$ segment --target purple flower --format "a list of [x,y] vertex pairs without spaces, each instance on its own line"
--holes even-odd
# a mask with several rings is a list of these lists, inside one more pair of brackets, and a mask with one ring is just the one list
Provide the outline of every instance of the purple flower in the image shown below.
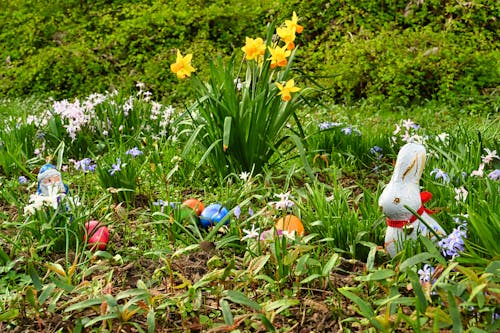
[[236,218],[239,219],[239,218],[241,214],[241,208],[238,204],[234,209],[234,211],[233,211]]
[[326,130],[333,127],[336,127],[341,125],[341,123],[335,122],[323,122],[319,124],[319,129],[322,130]]
[[144,153],[136,147],[135,147],[131,149],[126,152],[127,155],[130,155],[135,158],[136,157]]
[[24,184],[28,183],[28,179],[24,176],[20,176],[18,179],[19,184]]
[[444,183],[449,183],[450,179],[447,173],[442,170],[438,168],[435,169],[430,172],[431,177],[432,175],[436,175],[435,176],[436,181],[437,180],[442,178]]
[[370,149],[370,153],[376,155],[382,152],[384,150],[381,147],[375,146],[371,148]]
[[488,174],[488,176],[491,180],[495,180],[499,181],[500,179],[500,169],[495,169],[495,170]]
[[80,169],[85,172],[94,172],[97,165],[92,163],[92,160],[89,158],[85,158],[81,160],[76,162],[75,161],[75,166],[76,170],[80,170]]
[[340,130],[346,135],[351,135],[352,133],[352,128],[350,127],[345,127]]
[[431,282],[432,274],[433,276],[435,270],[434,267],[430,266],[429,264],[425,264],[417,273],[419,274],[420,280],[421,283],[430,282]]
[[117,158],[117,162],[116,164],[112,164],[112,168],[109,170],[109,174],[111,175],[114,175],[117,171],[121,171],[121,159],[119,158]]
[[441,248],[443,255],[449,257],[454,258],[460,255],[463,251],[465,247],[464,238],[466,238],[466,234],[465,225],[462,225],[454,229],[446,238],[444,238],[437,243]]
[[253,216],[254,214],[254,212],[252,208],[250,207],[248,211],[249,216]]

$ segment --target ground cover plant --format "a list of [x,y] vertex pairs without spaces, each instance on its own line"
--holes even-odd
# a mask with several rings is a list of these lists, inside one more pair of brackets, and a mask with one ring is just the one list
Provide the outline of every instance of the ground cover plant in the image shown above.
[[[0,271],[0,327],[2,331],[70,331],[209,332],[414,331],[493,332],[499,330],[500,237],[500,192],[499,120],[493,108],[458,119],[441,104],[418,108],[374,112],[371,105],[342,106],[325,104],[315,98],[322,90],[297,74],[301,71],[293,67],[307,23],[294,12],[284,21],[269,26],[262,36],[246,36],[229,60],[215,58],[212,63],[197,62],[197,55],[180,49],[165,64],[182,85],[193,84],[194,98],[171,106],[155,101],[145,84],[139,82],[133,91],[93,93],[81,98],[54,100],[3,100],[0,105],[2,128],[0,135]],[[434,243],[425,237],[406,243],[402,251],[391,259],[382,247],[385,222],[377,200],[390,177],[398,150],[406,142],[421,142],[428,150],[428,160],[422,178],[422,187],[434,194],[428,205],[449,235]],[[38,172],[47,162],[57,167],[69,189],[66,194],[37,198]],[[110,231],[105,248],[94,248],[90,242],[93,235],[84,225],[94,219]],[[218,203],[217,216],[206,217],[198,207]],[[197,76],[198,67],[205,65],[210,68],[209,81]],[[194,206],[184,202],[196,198]]]

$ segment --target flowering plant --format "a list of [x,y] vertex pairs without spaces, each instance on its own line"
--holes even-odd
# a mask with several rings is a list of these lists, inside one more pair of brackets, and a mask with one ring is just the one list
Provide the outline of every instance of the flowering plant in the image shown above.
[[[245,44],[241,49],[245,54],[239,69],[235,66],[237,54],[226,64],[220,58],[210,64],[210,78],[207,83],[203,82],[194,74],[192,79],[196,92],[196,103],[189,108],[193,128],[191,144],[186,145],[185,156],[195,143],[205,153],[199,163],[200,166],[206,159],[222,176],[232,172],[237,173],[252,171],[259,172],[273,157],[282,143],[294,133],[284,135],[283,131],[291,118],[300,126],[295,114],[303,99],[298,98],[304,90],[298,87],[290,69],[296,52],[295,41],[296,34],[302,32],[303,27],[298,24],[298,18],[294,12],[293,18],[276,29],[279,42],[273,38],[274,26],[268,25],[266,39],[247,37]],[[171,70],[180,78],[190,77],[196,70],[191,65],[192,54],[184,56],[178,51],[176,62],[171,65]]]

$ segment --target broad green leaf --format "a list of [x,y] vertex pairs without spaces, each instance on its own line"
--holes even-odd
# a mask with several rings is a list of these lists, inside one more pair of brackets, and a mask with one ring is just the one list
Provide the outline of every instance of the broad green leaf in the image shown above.
[[460,310],[456,303],[455,298],[451,292],[450,291],[446,294],[448,294],[449,311],[453,322],[452,331],[454,333],[461,333],[463,332],[463,328],[461,320],[460,311]]
[[46,285],[39,297],[38,301],[40,305],[43,305],[48,298],[49,297],[51,296],[56,286],[52,283],[51,283],[47,285]]
[[426,309],[427,309],[428,305],[427,299],[420,283],[420,281],[418,275],[412,270],[407,270],[406,272],[409,278],[413,288],[416,298],[416,306],[418,310],[422,313],[425,313]]
[[368,274],[364,276],[359,276],[355,278],[355,280],[360,281],[373,281],[384,280],[390,277],[394,276],[395,272],[393,270],[387,269],[383,269],[381,270],[375,271]]
[[327,277],[335,266],[337,266],[339,259],[339,255],[338,253],[334,253],[322,269],[322,273],[321,274],[326,277]]
[[231,129],[232,117],[228,116],[224,118],[224,122],[223,141],[223,148],[225,152],[229,147],[230,141]]
[[248,298],[246,295],[241,292],[232,290],[228,290],[225,294],[225,298],[233,302],[238,304],[247,306],[255,310],[260,311],[261,311],[261,307],[258,303],[253,300]]
[[17,309],[10,309],[2,313],[0,313],[0,322],[7,322],[12,321],[16,318],[17,318],[19,314],[19,310]]
[[224,321],[226,325],[231,325],[234,323],[234,319],[232,314],[231,311],[229,303],[224,299],[222,299],[219,304],[223,315]]
[[268,312],[272,311],[276,314],[278,314],[283,311],[287,309],[300,303],[299,300],[295,299],[281,299],[279,300],[266,303],[262,306],[264,311]]
[[99,305],[105,300],[101,297],[98,298],[90,299],[76,303],[67,307],[64,311],[64,312],[79,311],[98,305]]
[[271,257],[268,253],[267,255],[257,257],[251,260],[248,266],[247,270],[253,274],[258,274],[259,271],[263,268],[270,258]]
[[426,261],[435,256],[432,253],[424,252],[416,255],[407,259],[403,262],[400,265],[400,270],[403,271],[416,265]]

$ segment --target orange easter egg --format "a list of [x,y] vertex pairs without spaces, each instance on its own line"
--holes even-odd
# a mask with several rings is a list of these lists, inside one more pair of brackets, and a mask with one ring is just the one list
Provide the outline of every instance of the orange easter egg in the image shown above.
[[296,235],[304,236],[304,227],[300,219],[297,217],[293,215],[287,215],[284,217],[282,217],[277,220],[275,225],[276,229],[289,232],[290,233],[294,231]]
[[190,208],[194,211],[195,211],[196,215],[200,216],[205,207],[204,207],[203,203],[199,200],[194,198],[192,198],[185,200],[182,204],[182,205]]

